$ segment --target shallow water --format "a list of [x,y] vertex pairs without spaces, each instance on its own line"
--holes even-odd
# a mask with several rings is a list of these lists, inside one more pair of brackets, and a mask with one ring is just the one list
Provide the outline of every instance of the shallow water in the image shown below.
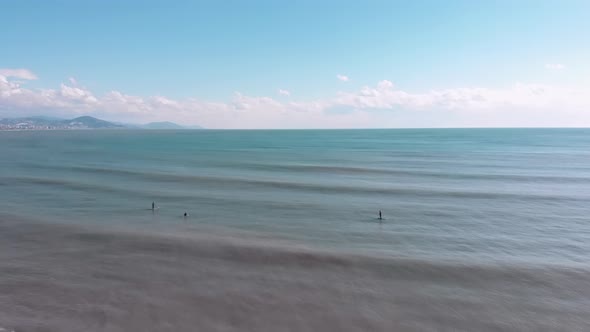
[[207,232],[187,234],[162,234],[125,230],[110,231],[11,220],[0,222],[0,321],[7,329],[18,331],[344,331],[585,331],[589,329],[590,288],[589,269],[558,266],[528,267],[506,264],[465,264],[394,258],[381,258],[324,251],[254,238]]
[[[187,222],[269,233],[315,246],[429,259],[516,261],[523,263],[586,264],[590,249],[590,129],[425,129],[419,130],[248,131],[123,131],[0,132],[0,211],[25,218],[101,224],[111,222],[148,227],[182,228]],[[149,209],[153,200],[160,208],[154,215]],[[382,224],[375,218],[381,209],[386,219]],[[185,210],[191,216],[186,221],[181,217]]]
[[[423,130],[285,131],[108,131],[0,132],[0,328],[18,331],[134,331],[138,330],[275,331],[436,331],[443,330],[476,331],[583,331],[590,330],[590,263],[590,129],[431,129]],[[150,210],[152,200],[160,207],[156,212]],[[386,220],[375,219],[381,209]]]

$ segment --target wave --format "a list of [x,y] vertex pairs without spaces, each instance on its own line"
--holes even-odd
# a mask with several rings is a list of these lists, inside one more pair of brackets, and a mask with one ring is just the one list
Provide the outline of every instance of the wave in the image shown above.
[[37,241],[60,246],[59,241],[53,242],[51,238],[59,238],[80,248],[109,245],[110,249],[133,256],[133,252],[142,252],[147,255],[166,255],[173,254],[177,257],[197,258],[213,256],[217,259],[234,261],[249,265],[268,265],[302,267],[314,267],[326,269],[357,266],[388,278],[393,275],[410,276],[413,281],[418,274],[429,278],[437,271],[454,281],[475,278],[482,280],[501,279],[528,280],[545,279],[553,273],[556,280],[574,277],[590,284],[590,279],[586,278],[590,271],[587,265],[576,265],[556,263],[541,263],[537,262],[529,264],[504,262],[496,263],[482,261],[442,259],[430,260],[375,253],[368,255],[332,249],[322,249],[301,245],[295,242],[249,231],[242,231],[212,226],[195,226],[185,229],[153,230],[128,226],[115,226],[111,223],[107,228],[95,225],[66,224],[41,222],[0,213],[1,238],[19,241],[26,239],[30,243]]
[[590,177],[558,176],[554,175],[508,174],[472,173],[466,173],[436,172],[420,170],[402,169],[388,169],[338,166],[308,165],[274,165],[252,164],[240,165],[240,166],[267,171],[273,171],[282,172],[284,171],[306,173],[337,174],[357,175],[361,174],[376,175],[384,175],[407,176],[432,178],[443,179],[466,180],[488,180],[526,182],[531,182],[590,183]]
[[[555,183],[590,184],[590,177],[557,175],[532,174],[486,173],[431,171],[420,169],[393,169],[323,165],[264,164],[238,163],[236,164],[221,164],[216,167],[237,170],[242,170],[246,169],[288,174],[292,172],[297,173],[327,175],[325,174],[348,175],[373,175],[407,177],[420,177],[434,179],[469,180],[483,180],[503,182],[534,183]],[[182,174],[143,170],[86,166],[66,166],[29,164],[25,167],[36,167],[40,169],[60,171],[77,172],[88,174],[100,174],[139,177],[148,180],[175,181],[184,179],[199,178],[199,176]]]
[[[440,197],[483,199],[534,199],[538,200],[584,202],[590,201],[590,197],[550,194],[537,194],[513,192],[488,192],[468,190],[453,190],[413,188],[334,185],[325,183],[308,183],[288,181],[253,179],[230,177],[190,175],[155,173],[145,173],[122,170],[102,170],[110,174],[125,174],[128,180],[132,177],[145,182],[161,182],[182,185],[206,186],[210,189],[216,188],[223,189],[254,189],[261,188],[281,190],[288,190],[329,194],[348,194],[352,193],[370,195],[393,196]],[[113,179],[111,186],[104,181],[98,183],[78,181],[66,179],[25,176],[16,176],[5,178],[0,178],[0,184],[6,185],[24,183],[39,185],[57,186],[80,190],[95,190],[103,192],[120,192],[139,193],[128,185],[123,186]],[[185,195],[177,195],[181,197]]]

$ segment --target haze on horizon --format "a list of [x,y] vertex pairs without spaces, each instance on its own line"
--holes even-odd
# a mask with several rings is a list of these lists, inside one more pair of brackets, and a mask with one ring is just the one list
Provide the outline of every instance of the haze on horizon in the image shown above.
[[88,115],[111,121],[139,123],[167,121],[210,128],[354,128],[455,127],[590,127],[590,26],[588,1],[417,1],[412,3],[399,1],[197,1],[25,1],[3,1],[0,16],[7,31],[0,35],[0,118],[40,115],[68,118]]

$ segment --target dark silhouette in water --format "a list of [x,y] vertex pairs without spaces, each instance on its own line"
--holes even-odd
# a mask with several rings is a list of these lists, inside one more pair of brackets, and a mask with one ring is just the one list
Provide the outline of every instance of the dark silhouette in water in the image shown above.
[[155,210],[155,202],[152,202],[152,210]]
[[184,218],[185,218],[189,215],[188,214],[186,211],[184,214]]
[[382,216],[382,212],[383,211],[379,210],[379,217],[378,218],[380,221],[383,220]]

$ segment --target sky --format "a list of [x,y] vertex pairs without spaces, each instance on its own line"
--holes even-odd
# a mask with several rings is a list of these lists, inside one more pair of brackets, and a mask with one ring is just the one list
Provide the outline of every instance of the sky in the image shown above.
[[248,1],[213,0],[201,1],[37,0],[0,0],[0,18],[4,30],[0,37],[0,118],[40,115],[68,118],[89,115],[112,121],[135,123],[167,121],[210,128],[418,128],[441,127],[590,127],[590,1],[499,0],[395,1],[300,0]]

